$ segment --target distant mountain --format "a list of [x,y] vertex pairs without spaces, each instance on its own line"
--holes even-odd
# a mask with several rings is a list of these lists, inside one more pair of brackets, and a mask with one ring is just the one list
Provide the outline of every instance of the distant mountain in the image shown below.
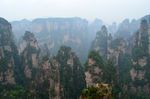
[[133,19],[130,23],[129,20],[130,19],[126,19],[124,20],[120,23],[116,32],[115,37],[119,37],[127,39],[126,40],[132,36],[135,32],[136,31],[137,31],[139,27],[140,21],[138,20]]
[[147,20],[148,23],[150,23],[150,15],[147,15],[141,18],[136,20],[137,19],[133,19],[130,23],[129,19],[126,19],[122,21],[119,25],[117,30],[114,36],[114,37],[118,38],[117,37],[125,38],[125,40],[127,40],[132,36],[134,35],[137,30],[138,32],[139,26],[140,28],[140,23],[143,19]]
[[89,33],[90,38],[89,36],[90,41],[94,40],[95,36],[96,36],[96,32],[99,31],[104,23],[103,21],[99,19],[95,19],[93,22],[89,23],[88,29]]
[[16,37],[18,38],[22,36],[26,30],[28,30],[34,33],[34,34],[37,39],[39,45],[43,53],[43,48],[45,44],[47,44],[49,51],[50,49],[51,55],[56,53],[61,45],[66,45],[71,47],[77,54],[80,58],[81,60],[85,60],[85,59],[87,55],[90,43],[90,38],[88,30],[88,22],[85,20],[80,18],[74,17],[76,18],[46,18],[36,19],[32,21],[24,20],[13,22],[11,23],[13,28],[13,31]]
[[12,30],[16,38],[17,39],[18,39],[22,36],[24,35],[25,31],[30,30],[31,30],[30,24],[31,26],[31,21],[27,20],[28,19],[24,19],[20,21],[15,21],[11,22],[12,28]]

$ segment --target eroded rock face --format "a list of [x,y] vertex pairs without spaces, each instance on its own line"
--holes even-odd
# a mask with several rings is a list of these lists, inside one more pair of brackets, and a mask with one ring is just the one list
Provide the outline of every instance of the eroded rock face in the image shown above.
[[131,60],[132,64],[135,65],[138,63],[132,59]]
[[89,58],[88,61],[88,65],[91,66],[96,63],[95,62],[92,58]]
[[[78,58],[75,54],[75,53],[72,52],[71,48],[66,46],[62,46],[58,52],[58,53],[53,59],[53,64],[56,69],[57,67],[59,71],[58,74],[59,72],[59,77],[60,85],[59,90],[61,94],[61,97],[65,99],[75,99],[81,94],[79,93],[85,86],[85,81],[83,69],[80,62]],[[77,87],[75,86],[80,86],[80,88],[76,89]],[[77,90],[73,92],[69,92],[72,90]],[[65,94],[66,93],[70,94],[69,95],[69,96]],[[75,94],[74,98],[73,95],[73,94]],[[66,89],[67,87],[67,91]],[[71,87],[72,86],[74,87]]]
[[[132,65],[130,71],[130,75],[132,80],[131,81],[129,86],[131,86],[130,90],[134,93],[136,94],[142,91],[146,92],[144,93],[148,95],[149,95],[150,90],[147,90],[150,88],[146,85],[150,85],[149,84],[147,76],[147,72],[148,73],[150,68],[148,66],[149,62],[148,57],[149,59],[149,54],[148,49],[149,49],[148,45],[149,46],[148,42],[149,42],[148,28],[148,24],[146,20],[142,20],[140,26],[140,28],[136,35],[134,39],[134,43],[132,51],[132,56],[131,61]],[[141,82],[139,85],[138,82]],[[143,50],[143,54],[142,52]],[[142,85],[143,84],[145,85]]]
[[38,66],[37,58],[37,54],[32,54],[31,58],[32,56],[32,64],[34,68],[37,68]]
[[71,58],[67,60],[67,64],[71,66],[72,67],[73,67],[74,63],[72,58]]
[[94,71],[97,75],[98,74],[102,71],[100,68],[96,67],[95,66]]
[[20,43],[18,48],[19,54],[21,54],[27,46],[27,44],[24,40],[22,43],[21,41],[21,45]]
[[134,69],[131,69],[130,72],[131,77],[134,82],[135,76],[136,78],[137,73]]
[[[101,58],[98,53],[97,53],[93,51],[92,53],[91,51],[88,57],[88,59],[85,65],[86,69],[85,71],[86,81],[86,85],[89,86],[94,85],[98,82],[101,82],[102,80],[103,72],[102,71],[104,64],[103,65],[103,60],[101,60]],[[96,58],[97,59],[94,58],[95,56]]]
[[[99,54],[99,53],[95,51],[91,51],[88,56],[88,58],[85,64],[85,75],[86,85],[87,87],[94,86],[98,83],[102,82],[104,83],[106,82],[110,84],[114,87],[117,86],[119,87],[119,81],[118,76],[119,78],[118,70],[117,72],[116,66],[114,66],[112,61],[110,61],[110,60],[105,63],[102,58]],[[121,94],[123,93],[117,93],[115,94],[119,96],[116,97],[121,97]],[[113,76],[114,74],[115,76],[115,77]]]
[[15,80],[13,76],[14,76],[14,74],[13,70],[9,70],[4,73],[6,82],[8,85],[8,83],[11,84],[15,84]]
[[0,83],[4,85],[9,84],[16,84],[14,76],[14,71],[9,69],[10,70],[4,71],[6,72],[1,72],[0,77]]
[[25,44],[25,46],[23,45],[19,45],[23,47],[24,48],[19,48],[23,50],[21,54],[23,60],[21,61],[23,61],[22,65],[24,66],[24,72],[26,77],[31,79],[32,76],[33,78],[32,74],[33,76],[32,70],[35,69],[39,68],[40,53],[40,49],[37,42],[35,37],[34,37],[33,33],[32,33],[28,31],[27,30],[23,38],[25,41],[26,42],[22,44]]
[[56,59],[53,59],[53,65],[58,68],[60,65]]
[[[79,62],[78,64],[79,60],[71,50],[71,48],[64,46],[62,46],[59,51],[57,55],[53,57],[52,63],[49,56],[44,56],[41,61],[39,65],[40,65],[40,71],[35,74],[35,79],[33,82],[33,86],[35,86],[35,88],[41,88],[42,86],[42,89],[39,89],[47,92],[48,91],[50,99],[77,99],[77,97],[81,93],[79,92],[86,86],[82,85],[84,83],[85,85],[83,71],[80,63]],[[73,92],[73,93],[69,90],[77,90]],[[64,94],[67,92],[68,94],[69,95]],[[77,95],[77,96],[76,96],[72,95],[73,94]],[[80,86],[81,87],[76,87],[76,86]],[[73,89],[70,87],[74,87]],[[38,89],[37,91],[38,93]],[[34,92],[36,93],[36,91]],[[66,89],[67,87],[67,90]]]
[[109,41],[108,45],[108,49],[106,50],[108,50],[107,59],[109,59],[113,60],[116,66],[118,66],[119,58],[120,54],[125,54],[126,52],[125,53],[126,49],[125,46],[126,44],[124,40],[122,39],[117,39]]
[[144,57],[138,60],[138,64],[142,67],[146,65],[147,65],[147,57]]
[[[58,67],[53,67],[54,64],[52,63],[51,65],[50,57],[46,55],[44,56],[43,56],[41,60],[39,65],[39,69],[40,71],[36,73],[32,84],[34,84],[31,86],[35,86],[33,88],[34,91],[35,89],[35,94],[38,94],[39,90],[44,92],[48,92],[45,94],[51,99],[61,99],[62,97],[60,93],[61,93],[60,79]],[[37,96],[36,97],[37,99]]]
[[95,84],[93,83],[91,75],[89,72],[85,72],[85,77],[86,75],[85,81],[86,79],[86,85],[87,87]]
[[50,69],[51,64],[50,64],[49,60],[46,61],[42,63],[42,68],[45,70]]
[[105,59],[107,58],[107,44],[108,46],[107,42],[108,38],[107,28],[104,26],[103,25],[101,29],[98,33],[97,31],[96,37],[92,44],[91,49],[91,50],[95,50],[99,52],[101,56]]
[[6,84],[4,85],[11,84],[15,84],[16,82],[15,83],[14,72],[14,68],[16,64],[16,61],[13,61],[16,59],[18,51],[17,53],[17,49],[16,46],[14,42],[14,37],[12,31],[12,29],[10,23],[6,20],[2,18],[0,18],[0,68],[1,66],[0,74],[1,78],[0,76],[1,81],[0,79],[0,84]]
[[27,66],[25,66],[24,72],[26,77],[28,78],[32,78],[32,73],[31,69]]
[[145,71],[140,71],[142,70],[136,71],[133,67],[130,71],[130,74],[133,81],[134,81],[136,77],[138,80],[140,80],[144,79]]
[[99,53],[102,57],[103,59],[108,60],[106,59],[111,60],[113,60],[116,66],[118,65],[119,59],[120,54],[125,54],[126,52],[126,47],[125,49],[126,43],[123,39],[119,38],[113,40],[111,35],[109,34],[108,36],[107,29],[104,25],[101,29],[101,31],[97,32],[97,34],[95,39],[92,44],[91,49],[91,50],[95,50],[95,51],[99,52]]

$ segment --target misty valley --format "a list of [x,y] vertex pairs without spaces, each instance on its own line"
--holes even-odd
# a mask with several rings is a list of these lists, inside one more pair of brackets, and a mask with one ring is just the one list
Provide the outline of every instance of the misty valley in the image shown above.
[[4,18],[0,17],[0,99],[150,99],[150,15],[146,15],[141,18],[130,21],[127,19],[123,20],[120,24],[112,23],[114,24],[105,24],[102,20],[98,19],[94,20],[92,23],[87,20],[79,17],[61,18],[37,18],[31,21],[26,19],[15,21],[9,22]]

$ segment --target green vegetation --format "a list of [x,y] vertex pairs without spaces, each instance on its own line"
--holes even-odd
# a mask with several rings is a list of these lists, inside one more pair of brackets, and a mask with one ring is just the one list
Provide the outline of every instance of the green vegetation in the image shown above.
[[[112,85],[113,89],[114,97],[117,98],[118,98],[118,95],[121,91],[121,87],[119,83],[119,75],[117,73],[118,68],[115,67],[113,61],[109,60],[105,62],[101,57],[98,52],[94,51],[91,51],[88,56],[88,61],[85,64],[85,69],[86,73],[87,71],[91,74],[92,80],[94,84],[102,82],[107,83],[111,85]],[[89,64],[90,61],[89,60],[90,59],[94,62],[90,62],[93,64]],[[101,70],[97,72],[94,70],[96,70],[98,69]]]
[[96,33],[96,37],[94,41],[92,43],[91,50],[96,50],[94,49],[98,47],[101,48],[97,51],[102,54],[102,57],[105,61],[107,58],[107,44],[108,46],[107,41],[109,38],[109,37],[107,33],[107,30],[105,26],[104,26],[100,29],[102,30]]
[[[29,44],[33,43],[37,43],[33,33],[26,31],[26,32],[23,38],[27,42],[27,46],[21,54],[22,55],[18,55],[17,47],[15,45],[12,34],[10,24],[7,21],[0,18],[0,24],[9,25],[8,27],[0,26],[0,31],[1,35],[0,42],[1,47],[0,52],[0,56],[4,56],[0,58],[0,99],[47,99],[52,98],[52,99],[58,95],[63,99],[78,99],[80,95],[84,99],[103,99],[105,96],[105,99],[113,99],[113,97],[116,99],[149,99],[149,95],[147,90],[150,86],[150,57],[148,51],[148,27],[146,21],[142,21],[141,29],[137,33],[135,40],[135,44],[130,44],[130,42],[125,43],[125,49],[130,48],[128,52],[122,53],[119,48],[125,41],[121,38],[119,38],[112,40],[112,37],[107,35],[107,30],[103,29],[99,32],[97,32],[96,40],[94,40],[91,50],[95,50],[97,48],[98,51],[91,51],[88,55],[88,59],[83,67],[82,67],[79,59],[76,54],[72,51],[70,47],[62,46],[61,47],[64,35],[63,33],[66,33],[66,30],[58,31],[55,34],[54,30],[51,31],[52,37],[58,33],[61,34],[60,35],[49,40],[48,43],[49,44],[55,43],[53,48],[51,50],[55,52],[61,45],[60,49],[57,54],[53,59],[52,63],[49,56],[40,57],[40,49],[38,50],[33,46]],[[78,51],[80,56],[85,55],[85,53],[83,53],[87,47],[86,44],[88,42],[81,41],[80,42],[81,38],[79,38],[79,43],[84,42],[82,45],[75,43],[75,40],[71,38],[74,37],[74,33],[81,33],[75,30],[74,30],[72,35],[69,35],[69,41],[62,44],[71,45],[74,51]],[[113,60],[117,61],[116,60],[117,55],[112,56],[112,60],[107,60],[108,50],[108,44],[106,43],[111,39],[109,47],[119,52],[118,65],[114,65]],[[90,74],[90,79],[93,85],[85,89],[86,85],[85,76],[85,72]],[[139,59],[143,59],[141,58],[146,57],[146,66],[140,66]],[[36,55],[37,67],[34,67],[32,57],[33,54]],[[6,75],[5,71],[11,70],[15,73],[12,75]],[[9,84],[11,81],[11,76],[15,77],[15,84]],[[48,30],[44,29],[41,31],[46,34],[43,35],[45,36],[49,34]],[[70,28],[67,32],[68,33],[72,32]],[[132,73],[131,69],[134,69],[133,75],[130,74]],[[26,65],[30,69],[25,70]],[[50,68],[46,68],[47,63]],[[26,75],[32,73],[30,78],[28,75]],[[47,39],[43,41],[47,43]],[[131,75],[134,79],[135,80],[131,79]],[[11,51],[8,50],[10,46]],[[134,89],[136,91],[134,94]],[[43,34],[40,34],[39,37]],[[100,55],[101,52],[102,58]],[[8,79],[10,82],[7,82]]]
[[144,56],[147,56],[148,55],[146,50],[144,50],[144,48],[139,46],[135,46],[132,51],[132,56],[134,61],[136,61],[140,58]]
[[113,99],[112,91],[110,86],[106,84],[99,83],[96,87],[92,86],[88,87],[88,88],[83,90],[81,93],[82,93],[81,98],[82,99],[104,99],[104,97],[107,99]]
[[56,91],[54,89],[50,89],[49,92],[52,97],[56,96]]
[[7,58],[3,58],[1,59],[0,60],[0,72],[4,72],[5,71],[9,68],[8,65],[8,59]]
[[[60,65],[59,67],[60,79],[60,83],[63,88],[64,88],[63,92],[64,94],[64,98],[67,99],[78,99],[76,98],[80,96],[80,91],[85,88],[85,78],[84,74],[83,69],[79,60],[77,56],[72,52],[70,47],[62,46],[58,52],[58,55],[57,53],[56,59]],[[72,65],[68,64],[67,61],[70,60],[71,58],[73,62]]]
[[34,36],[34,34],[29,31],[26,31],[23,37],[23,39],[27,41],[31,39],[29,38],[33,38]]
[[110,49],[111,48],[115,50],[118,51],[118,46],[121,46],[122,41],[124,41],[122,38],[118,38],[114,40],[113,39],[110,45]]

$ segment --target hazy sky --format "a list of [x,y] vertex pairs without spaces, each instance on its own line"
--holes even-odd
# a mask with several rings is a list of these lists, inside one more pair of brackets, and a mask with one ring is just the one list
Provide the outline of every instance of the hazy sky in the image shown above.
[[76,16],[88,19],[88,20],[92,20],[95,18],[99,18],[103,20],[108,23],[110,23],[114,21],[119,22],[126,18],[131,18],[129,19],[135,18],[139,18],[145,15],[150,14],[150,0],[0,0],[0,17],[4,17],[6,19],[10,21],[23,19],[24,18],[31,19],[45,17],[74,17]]

